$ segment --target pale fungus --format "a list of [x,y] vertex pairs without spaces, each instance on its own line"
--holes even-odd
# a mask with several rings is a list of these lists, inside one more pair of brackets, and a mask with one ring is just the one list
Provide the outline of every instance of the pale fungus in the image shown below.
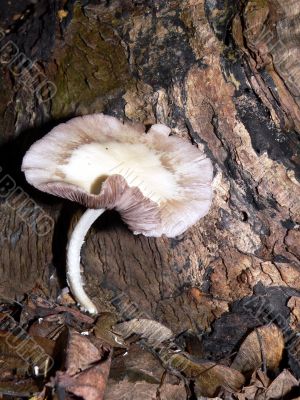
[[67,248],[67,278],[73,295],[83,308],[94,314],[97,309],[84,290],[80,273],[80,252],[86,234],[93,222],[107,209],[116,209],[124,221],[135,234],[157,237],[164,235],[174,237],[182,233],[207,213],[211,205],[213,168],[210,160],[197,147],[186,141],[170,134],[170,129],[162,124],[153,125],[146,134],[144,125],[123,123],[113,117],[100,114],[95,114],[75,118],[54,128],[51,132],[32,145],[24,157],[22,167],[28,182],[39,190],[77,202],[88,208],[79,221],[72,234]]

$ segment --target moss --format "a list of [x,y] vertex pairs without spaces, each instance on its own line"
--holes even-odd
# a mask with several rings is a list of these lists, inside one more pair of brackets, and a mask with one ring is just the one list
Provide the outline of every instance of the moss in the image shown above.
[[52,69],[52,79],[57,88],[57,92],[52,101],[51,114],[56,118],[60,118],[71,114],[79,108],[89,110],[95,102],[101,108],[101,99],[116,91],[124,91],[132,81],[129,71],[128,64],[124,50],[119,40],[115,35],[111,23],[101,24],[98,19],[85,16],[79,6],[75,6],[74,17],[67,31],[62,44],[56,51],[54,57],[56,68]]

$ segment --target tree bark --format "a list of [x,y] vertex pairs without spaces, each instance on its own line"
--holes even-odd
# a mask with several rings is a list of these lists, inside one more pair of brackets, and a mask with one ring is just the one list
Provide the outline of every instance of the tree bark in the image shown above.
[[[210,0],[116,1],[42,2],[10,12],[3,19],[4,34],[0,43],[2,66],[0,113],[2,132],[0,153],[2,200],[0,211],[1,237],[1,294],[3,298],[19,299],[37,286],[54,299],[65,283],[65,250],[68,234],[83,210],[76,205],[39,193],[28,185],[20,171],[22,156],[31,143],[41,137],[60,121],[88,113],[102,112],[148,125],[159,122],[170,126],[174,133],[202,148],[213,161],[215,170],[213,206],[208,215],[183,235],[174,239],[134,236],[112,211],[100,218],[89,233],[81,256],[88,292],[101,311],[114,310],[120,306],[120,299],[141,314],[162,322],[177,334],[187,330],[196,336],[204,333],[204,355],[226,357],[250,327],[259,324],[250,318],[240,300],[262,294],[271,300],[287,321],[291,316],[286,304],[290,296],[299,296],[300,282],[300,182],[300,97],[299,70],[300,36],[298,27],[300,12],[299,2],[287,0],[214,1]],[[16,66],[16,62],[8,62],[4,46],[10,40],[36,67]],[[23,212],[26,207],[32,210],[33,204],[36,213],[54,219],[41,228]],[[19,189],[14,191],[4,185],[7,174]],[[20,201],[19,193],[27,195],[31,205]]]

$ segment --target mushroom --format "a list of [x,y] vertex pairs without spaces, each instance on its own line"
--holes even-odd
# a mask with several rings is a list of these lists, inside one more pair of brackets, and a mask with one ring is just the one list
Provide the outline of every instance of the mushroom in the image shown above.
[[181,234],[209,211],[212,198],[212,189],[211,185],[213,173],[212,163],[197,147],[186,141],[170,134],[171,130],[166,125],[154,124],[146,134],[144,126],[140,124],[124,123],[113,117],[101,114],[94,114],[72,119],[55,127],[52,131],[32,145],[23,158],[22,169],[28,182],[39,190],[77,202],[88,208],[82,216],[71,235],[67,251],[67,280],[74,297],[83,308],[91,313],[97,313],[97,309],[84,290],[80,272],[80,251],[88,230],[95,220],[107,209],[116,209],[124,221],[135,234],[157,237],[164,235],[174,237]]

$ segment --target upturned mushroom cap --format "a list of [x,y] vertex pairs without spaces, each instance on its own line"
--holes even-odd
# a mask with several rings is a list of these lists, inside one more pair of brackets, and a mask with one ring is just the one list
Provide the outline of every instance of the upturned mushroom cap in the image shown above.
[[29,183],[42,191],[75,201],[89,208],[97,208],[116,209],[130,229],[136,234],[141,233],[147,236],[160,236],[164,234],[171,238],[182,233],[207,213],[211,205],[213,168],[211,162],[196,146],[178,137],[170,136],[170,129],[162,124],[153,125],[146,134],[144,125],[123,123],[113,117],[100,114],[95,114],[75,118],[56,127],[49,133],[30,147],[23,160],[22,168]]

